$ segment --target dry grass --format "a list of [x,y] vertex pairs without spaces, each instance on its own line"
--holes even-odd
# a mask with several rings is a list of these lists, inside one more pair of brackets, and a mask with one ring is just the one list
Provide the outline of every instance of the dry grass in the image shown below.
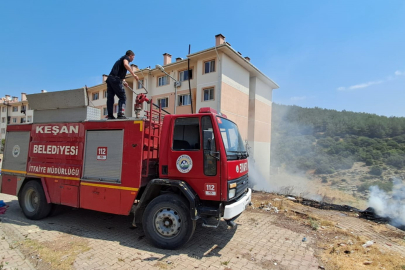
[[84,239],[80,238],[76,236],[67,235],[63,235],[54,241],[49,241],[41,242],[34,240],[28,238],[20,242],[20,248],[27,254],[29,258],[36,258],[36,265],[40,261],[42,266],[41,269],[49,269],[68,270],[73,268],[73,264],[77,256],[78,255],[91,249],[88,246],[88,241]]
[[[321,255],[321,259],[325,264],[326,269],[336,270],[349,269],[384,269],[401,270],[405,269],[405,258],[395,252],[389,250],[377,244],[373,244],[371,247],[365,248],[362,246],[365,242],[364,238],[350,236],[340,237],[331,243],[320,243],[320,246],[325,250]],[[366,265],[367,262],[371,264]]]
[[166,264],[168,263],[161,261],[156,262],[153,266],[156,268],[166,270],[171,269],[173,268],[173,264]]
[[355,197],[340,190],[331,188],[330,186],[318,186],[317,189],[316,194],[317,194],[323,198],[323,201],[330,203],[339,204],[344,204],[361,209],[363,209],[367,208],[367,202],[361,199],[359,199]]
[[[311,208],[289,200],[282,196],[274,194],[255,193],[252,198],[257,208],[262,203],[264,204],[271,203],[272,205],[284,210],[277,214],[285,217],[293,223],[313,229],[313,234],[317,236],[314,244],[316,244],[321,264],[325,265],[325,269],[337,270],[348,269],[368,269],[405,270],[405,257],[398,253],[391,251],[390,247],[378,242],[367,248],[361,246],[370,239],[363,238],[361,234],[357,235],[347,230],[341,229],[338,225],[337,221],[331,221],[325,216],[319,215],[311,211]],[[370,223],[370,227],[376,232],[390,238],[391,241],[405,245],[404,233],[387,225]],[[370,265],[365,265],[364,262],[371,262]],[[349,216],[353,213],[345,212]],[[338,191],[335,195],[343,192]],[[273,214],[273,212],[267,212]]]

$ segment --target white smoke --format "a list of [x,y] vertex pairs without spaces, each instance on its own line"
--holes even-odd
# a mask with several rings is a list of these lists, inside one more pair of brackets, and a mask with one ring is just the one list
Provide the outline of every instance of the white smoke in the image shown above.
[[250,158],[249,156],[248,161],[249,181],[250,187],[255,190],[260,191],[271,192],[275,192],[274,186],[270,186],[269,179],[266,179],[259,171],[256,167],[254,160],[251,156]]
[[315,188],[305,176],[304,174],[294,174],[282,172],[277,174],[270,175],[270,177],[264,177],[259,171],[256,167],[255,163],[253,158],[249,157],[249,180],[251,188],[256,191],[273,192],[286,195],[292,195],[304,197],[310,199],[318,200],[318,201],[322,199],[322,196],[313,192]]
[[377,215],[383,217],[387,217],[391,219],[394,226],[405,226],[405,184],[399,179],[395,179],[393,183],[393,189],[391,194],[389,194],[381,190],[380,190],[378,186],[374,186],[370,187],[370,195],[368,205],[374,209]]

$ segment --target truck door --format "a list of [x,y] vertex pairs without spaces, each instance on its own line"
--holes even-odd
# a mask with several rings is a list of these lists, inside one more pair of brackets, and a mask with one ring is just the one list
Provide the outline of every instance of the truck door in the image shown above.
[[174,119],[173,131],[171,138],[171,146],[169,158],[169,174],[170,178],[184,180],[196,191],[202,200],[220,200],[220,171],[219,160],[214,156],[216,151],[217,144],[215,140],[211,118],[210,116],[203,116],[201,117],[191,117]]

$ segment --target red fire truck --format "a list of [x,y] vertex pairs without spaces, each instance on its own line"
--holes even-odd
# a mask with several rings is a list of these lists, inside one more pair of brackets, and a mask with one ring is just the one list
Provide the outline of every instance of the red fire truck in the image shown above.
[[141,223],[147,238],[151,243],[160,248],[172,249],[177,248],[189,241],[194,232],[197,220],[202,218],[203,226],[217,227],[222,217],[230,226],[234,226],[234,221],[244,210],[251,200],[251,191],[248,187],[248,168],[247,153],[236,124],[211,108],[201,108],[197,114],[177,115],[162,115],[162,110],[155,110],[151,107],[142,118],[119,120],[21,124],[8,126],[0,187],[0,192],[18,196],[19,203],[25,216],[35,220],[47,217],[55,205],[63,205],[122,215],[134,214],[134,226]]

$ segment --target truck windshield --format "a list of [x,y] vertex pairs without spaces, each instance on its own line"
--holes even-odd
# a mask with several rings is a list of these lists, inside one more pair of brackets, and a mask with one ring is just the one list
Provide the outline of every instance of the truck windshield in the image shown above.
[[247,153],[241,137],[238,128],[236,124],[224,118],[217,117],[218,126],[219,126],[222,138],[226,152],[228,160],[247,158]]

